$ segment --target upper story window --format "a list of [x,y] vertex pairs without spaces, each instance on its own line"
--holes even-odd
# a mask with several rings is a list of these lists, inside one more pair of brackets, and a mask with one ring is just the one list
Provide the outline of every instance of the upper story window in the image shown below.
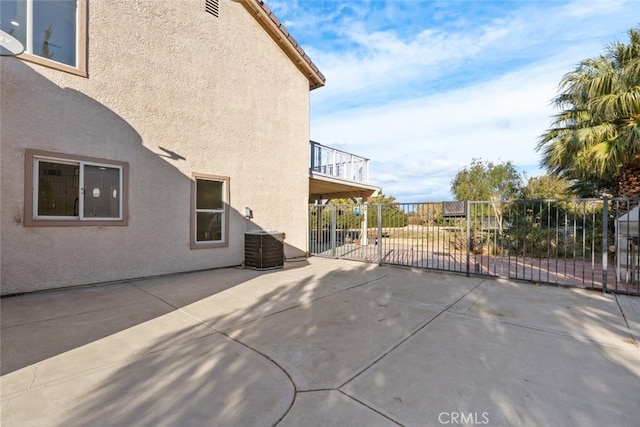
[[18,57],[26,60],[81,75],[86,75],[86,0],[0,0],[0,28],[21,42],[25,48],[25,52]]

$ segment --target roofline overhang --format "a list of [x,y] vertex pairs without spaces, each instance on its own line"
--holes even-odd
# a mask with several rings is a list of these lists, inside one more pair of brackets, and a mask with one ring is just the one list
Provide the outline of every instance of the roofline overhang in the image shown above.
[[311,90],[324,86],[326,80],[324,76],[306,53],[284,26],[263,1],[259,0],[233,0],[242,4],[266,31],[271,36],[303,74],[308,78]]

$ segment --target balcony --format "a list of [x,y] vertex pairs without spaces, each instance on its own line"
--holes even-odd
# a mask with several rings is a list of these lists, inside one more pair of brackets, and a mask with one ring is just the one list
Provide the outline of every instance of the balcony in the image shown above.
[[337,149],[326,146],[314,141],[310,141],[311,147],[311,172],[315,173],[356,182],[364,183],[368,183],[368,167],[369,159]]
[[369,159],[324,145],[314,141],[310,141],[311,154],[310,159],[310,182],[309,193],[310,202],[341,198],[366,198],[372,196],[379,188],[369,183]]

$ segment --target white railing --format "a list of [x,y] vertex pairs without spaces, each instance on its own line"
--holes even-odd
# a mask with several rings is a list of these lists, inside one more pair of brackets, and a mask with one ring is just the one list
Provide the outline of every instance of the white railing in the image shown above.
[[311,164],[310,168],[311,172],[356,182],[364,183],[368,183],[369,168],[369,159],[357,155],[333,148],[324,145],[314,141],[310,141],[311,147]]

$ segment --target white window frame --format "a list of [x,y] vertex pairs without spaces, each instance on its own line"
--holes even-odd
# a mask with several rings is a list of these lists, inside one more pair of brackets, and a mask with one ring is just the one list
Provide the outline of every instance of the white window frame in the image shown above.
[[[230,190],[229,177],[205,174],[192,174],[191,223],[190,240],[192,249],[198,249],[224,247],[228,247],[229,223],[229,202]],[[199,180],[206,181],[214,181],[222,183],[223,205],[223,209],[197,209],[197,186]],[[198,232],[197,225],[197,214],[202,212],[209,213],[218,213],[222,215],[221,224],[221,240],[215,240],[199,241],[197,236]]]
[[[128,171],[128,163],[80,156],[66,155],[35,150],[26,150],[25,189],[25,226],[86,225],[127,225]],[[64,216],[38,215],[39,173],[39,162],[45,162],[69,165],[75,165],[79,166],[78,177],[78,216]],[[84,185],[85,176],[84,171],[86,166],[111,168],[118,170],[118,217],[101,217],[85,216],[84,209],[86,191]]]

